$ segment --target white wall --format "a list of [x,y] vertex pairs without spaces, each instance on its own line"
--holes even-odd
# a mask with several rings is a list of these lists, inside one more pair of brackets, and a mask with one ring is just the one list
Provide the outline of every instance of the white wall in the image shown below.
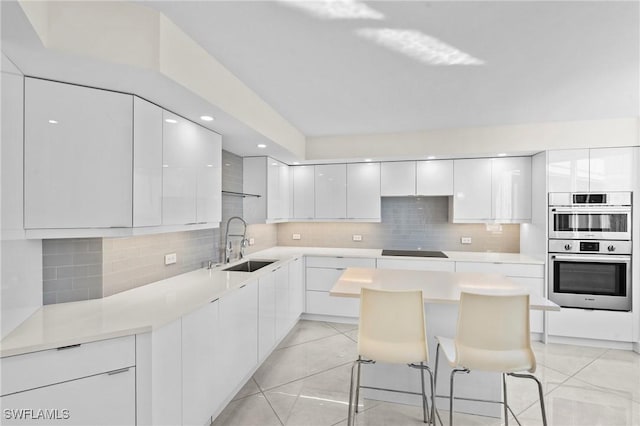
[[536,153],[547,149],[626,146],[640,145],[638,117],[615,119],[514,125],[486,127],[431,130],[412,133],[342,136],[307,138],[306,156],[308,160],[382,158],[387,159],[421,157],[432,155],[452,156],[495,155],[500,152]]
[[0,295],[1,317],[1,338],[6,335],[27,318],[42,305],[42,240],[28,240],[24,239],[23,219],[23,76],[2,54],[1,93],[1,104],[2,140],[0,152],[0,183],[1,193],[0,210],[1,238],[0,251],[0,270],[1,288]]

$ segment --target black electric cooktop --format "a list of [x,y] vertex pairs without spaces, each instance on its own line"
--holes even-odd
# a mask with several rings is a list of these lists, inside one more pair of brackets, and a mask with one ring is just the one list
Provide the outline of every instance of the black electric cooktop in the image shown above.
[[434,251],[412,250],[388,250],[384,249],[386,250],[382,250],[382,256],[396,256],[419,257],[429,257],[444,258],[448,258],[448,256],[440,251]]

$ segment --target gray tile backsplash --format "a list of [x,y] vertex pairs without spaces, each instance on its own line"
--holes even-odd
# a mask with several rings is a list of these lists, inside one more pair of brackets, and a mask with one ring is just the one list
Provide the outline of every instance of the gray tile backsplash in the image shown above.
[[43,240],[43,304],[49,304],[80,300],[99,298],[103,296],[103,272],[102,268],[103,246],[101,238],[93,238],[89,239],[73,239]]

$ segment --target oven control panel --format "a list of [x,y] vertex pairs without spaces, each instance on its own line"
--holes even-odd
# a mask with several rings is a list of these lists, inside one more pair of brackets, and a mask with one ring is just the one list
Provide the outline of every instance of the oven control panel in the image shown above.
[[597,241],[587,240],[583,241],[579,240],[549,240],[549,253],[563,253],[606,254],[631,254],[632,241]]

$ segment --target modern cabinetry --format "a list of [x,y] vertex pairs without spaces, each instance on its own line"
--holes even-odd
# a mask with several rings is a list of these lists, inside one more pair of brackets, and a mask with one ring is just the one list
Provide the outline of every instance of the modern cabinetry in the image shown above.
[[364,219],[381,220],[381,214],[380,175],[380,163],[353,163],[346,166],[347,170],[346,189],[347,187],[347,218],[352,219]]
[[400,162],[385,162],[381,163],[381,196],[411,196],[416,194],[416,161],[402,161]]
[[636,147],[620,147],[618,148],[603,148],[583,149],[553,150],[548,152],[548,164],[549,192],[587,192],[610,191],[633,191],[637,189],[638,175],[638,164],[640,148]]
[[108,91],[31,78],[25,78],[24,186],[25,194],[25,229],[93,228],[132,227],[132,192],[133,128],[132,124],[133,104],[132,96]]
[[[472,262],[455,262],[456,268],[456,272],[468,272],[495,273],[503,275],[524,286],[529,290],[530,294],[544,297],[544,265],[530,264],[506,263]],[[543,333],[543,313],[539,311],[530,311],[530,331],[533,333]]]
[[509,158],[481,159],[472,159],[454,160],[454,196],[452,200],[452,210],[453,222],[466,223],[495,221],[500,222],[526,222],[531,220],[531,157],[511,157]]
[[419,270],[426,271],[438,271],[455,272],[455,262],[450,261],[436,260],[408,259],[391,259],[386,258],[382,259],[377,259],[377,269]]
[[257,196],[248,196],[243,199],[244,218],[249,224],[260,223],[273,223],[287,221],[291,214],[290,200],[291,184],[288,165],[268,157],[248,157],[243,159],[243,192]]
[[454,174],[453,160],[431,160],[427,161],[416,161],[416,195],[431,196],[449,196],[453,195],[453,172]]
[[289,272],[289,299],[290,305],[289,322],[293,326],[300,316],[305,310],[305,280],[304,261],[302,257],[297,257],[289,263],[288,274]]
[[307,220],[314,219],[315,215],[315,166],[311,165],[307,166],[295,166],[291,167],[293,192],[293,219],[298,219]]
[[275,335],[278,342],[285,336],[292,326],[290,311],[291,295],[289,275],[289,265],[285,264],[276,268],[272,273],[275,279]]
[[346,218],[347,209],[346,164],[328,164],[324,165],[315,165],[315,219],[342,219]]
[[307,257],[306,262],[306,313],[350,317],[359,317],[359,299],[331,297],[328,293],[347,267],[357,267],[376,268],[376,260],[367,258],[321,257]]
[[162,221],[163,225],[175,225],[213,223],[219,223],[221,219],[221,142],[220,136],[174,114],[163,111],[163,214]]
[[25,420],[6,418],[6,410],[15,410],[34,409],[34,416],[39,408],[46,411],[45,416],[56,416],[41,418],[28,424],[49,424],[57,422],[73,425],[134,425],[136,421],[135,391],[136,387],[135,340],[133,336],[114,339],[2,358],[2,396],[0,400],[3,410],[3,424],[26,424]]
[[563,308],[558,312],[548,312],[548,334],[551,336],[607,340],[622,342],[633,342],[633,312],[624,312],[567,308]]
[[276,339],[276,277],[274,272],[263,275],[259,278],[258,291],[258,362],[264,361],[275,345]]

